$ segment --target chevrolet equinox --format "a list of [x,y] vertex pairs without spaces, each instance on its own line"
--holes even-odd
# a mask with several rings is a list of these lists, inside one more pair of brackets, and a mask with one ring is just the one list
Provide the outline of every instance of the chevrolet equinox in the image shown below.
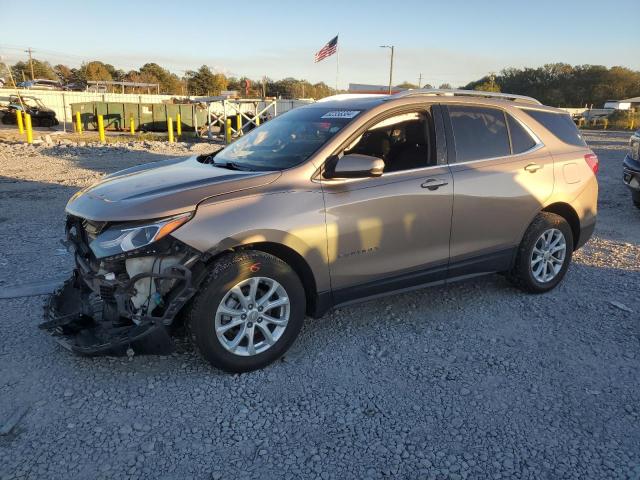
[[283,355],[298,335],[305,316],[320,317],[330,308],[393,293],[498,272],[527,293],[549,292],[563,279],[574,252],[591,237],[596,223],[598,162],[567,113],[524,96],[455,90],[410,90],[392,96],[340,95],[289,111],[260,126],[216,153],[166,160],[122,170],[75,194],[66,205],[66,242],[76,261],[73,276],[49,299],[44,327],[69,350],[87,355],[128,350],[155,334],[167,335],[172,325],[183,324],[203,357],[216,367],[236,373],[261,368]]

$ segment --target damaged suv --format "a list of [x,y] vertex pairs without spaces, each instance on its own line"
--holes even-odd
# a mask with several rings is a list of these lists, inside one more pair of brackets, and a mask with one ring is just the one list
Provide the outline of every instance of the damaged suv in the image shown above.
[[565,275],[574,251],[590,239],[596,220],[598,161],[564,111],[547,107],[532,98],[486,92],[415,90],[389,96],[338,96],[287,112],[249,133],[217,153],[138,166],[111,175],[72,196],[67,206],[66,242],[76,258],[74,274],[50,300],[44,325],[68,349],[86,355],[139,349],[145,339],[166,337],[171,325],[184,324],[200,352],[213,366],[238,373],[260,368],[280,357],[299,334],[305,315],[319,317],[334,306],[499,271],[526,292],[543,293],[555,287]]

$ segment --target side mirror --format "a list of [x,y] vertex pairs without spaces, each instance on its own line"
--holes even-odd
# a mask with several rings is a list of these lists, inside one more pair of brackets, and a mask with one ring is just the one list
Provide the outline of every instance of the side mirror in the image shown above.
[[379,158],[371,156],[359,154],[348,154],[340,158],[333,164],[333,168],[329,168],[325,175],[328,178],[354,178],[377,177],[381,176],[384,170],[385,164],[383,160]]

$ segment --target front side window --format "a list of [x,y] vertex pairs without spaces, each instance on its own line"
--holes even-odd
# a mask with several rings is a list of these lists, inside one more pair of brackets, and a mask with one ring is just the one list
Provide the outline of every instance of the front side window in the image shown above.
[[274,170],[283,170],[300,164],[309,158],[346,125],[355,119],[362,112],[358,110],[304,107],[286,113],[264,124],[260,127],[241,137],[233,143],[214,156],[214,164],[225,165],[231,165],[236,169],[265,171]]
[[371,127],[351,143],[343,153],[348,154],[356,153],[381,158],[385,163],[384,173],[422,168],[435,163],[435,139],[432,120],[429,111],[402,113],[380,121]]
[[506,125],[504,112],[498,109],[472,106],[454,106],[448,106],[449,115],[454,139],[456,155],[456,162],[461,162],[507,156],[511,154],[508,130]]

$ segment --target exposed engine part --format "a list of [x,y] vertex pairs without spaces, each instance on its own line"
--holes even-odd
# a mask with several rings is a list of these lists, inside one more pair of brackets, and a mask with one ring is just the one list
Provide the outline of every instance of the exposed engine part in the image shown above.
[[[148,276],[139,279],[134,284],[134,293],[131,297],[131,302],[135,313],[139,313],[142,308],[147,312],[153,312],[154,308],[162,303],[162,296],[168,292],[175,282],[171,280],[158,280]],[[180,257],[176,256],[158,257],[149,257],[136,257],[126,259],[125,264],[127,274],[132,278],[139,274],[148,273],[159,274],[173,266],[180,264]]]

